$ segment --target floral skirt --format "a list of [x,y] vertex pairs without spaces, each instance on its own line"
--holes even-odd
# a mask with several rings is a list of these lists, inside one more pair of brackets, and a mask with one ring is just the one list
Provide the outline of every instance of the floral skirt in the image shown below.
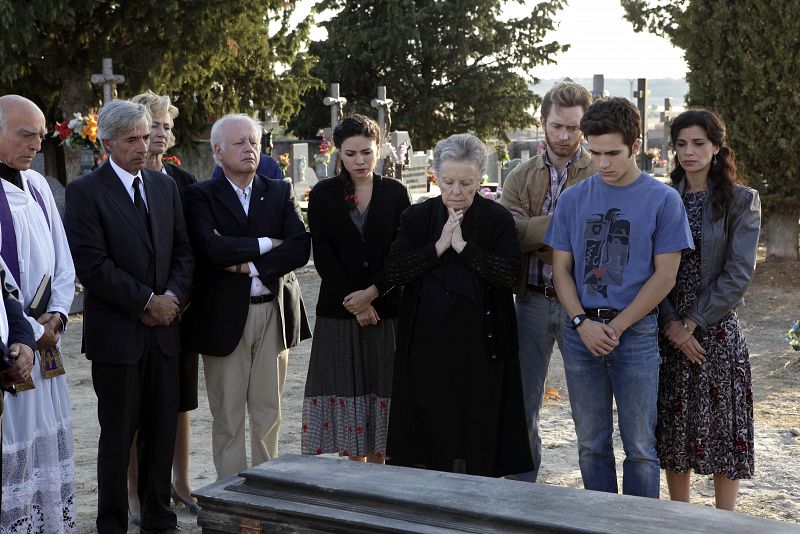
[[385,457],[395,350],[397,319],[382,319],[377,325],[360,327],[354,319],[339,319],[318,317],[315,327],[303,405],[301,443],[301,453],[309,455],[335,452],[342,456],[365,456],[370,452],[379,458]]
[[734,309],[718,322],[704,329],[698,328],[694,335],[706,352],[706,361],[700,365],[690,362],[682,352],[671,347],[664,337],[659,338],[662,361],[660,372],[657,437],[657,449],[662,468],[683,472],[693,470],[699,474],[720,474],[732,479],[750,479],[754,472],[754,434],[752,384],[748,349]]

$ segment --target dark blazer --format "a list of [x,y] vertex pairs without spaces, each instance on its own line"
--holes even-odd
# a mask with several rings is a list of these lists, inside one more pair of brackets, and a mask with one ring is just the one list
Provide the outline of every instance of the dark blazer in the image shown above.
[[20,343],[29,346],[34,353],[36,349],[36,341],[30,324],[27,320],[21,304],[17,298],[17,293],[14,287],[5,283],[6,271],[0,267],[0,287],[2,291],[3,304],[6,312],[8,327],[8,335],[7,339],[0,339],[0,343],[5,346],[5,350],[0,351],[0,371],[7,369],[13,366],[13,362],[8,356],[8,348],[15,343]]
[[[186,231],[181,202],[175,182],[164,174],[146,169],[141,170],[150,220],[153,242],[139,218],[131,198],[108,161],[97,170],[74,180],[66,187],[65,227],[78,278],[85,288],[84,311],[84,345],[87,358],[100,363],[135,364],[144,353],[148,327],[139,320],[152,293],[161,294],[170,289],[183,304],[191,286],[194,263]],[[180,349],[180,337],[177,321],[168,326],[153,328],[162,353],[175,357]]]
[[372,303],[381,318],[397,317],[401,295],[400,289],[392,290],[393,286],[386,281],[384,262],[397,231],[401,215],[411,204],[410,196],[405,186],[397,180],[383,178],[375,173],[373,180],[373,190],[363,236],[352,221],[346,205],[344,179],[340,176],[324,180],[316,184],[310,196],[308,215],[314,253],[314,264],[322,279],[316,311],[318,316],[350,319],[355,317],[342,306],[343,298],[354,291],[364,289],[374,284],[382,295]]
[[[192,304],[184,315],[184,349],[207,355],[224,356],[232,353],[242,336],[248,312],[251,281],[249,276],[225,271],[224,267],[252,261],[259,272],[259,279],[277,296],[283,329],[283,346],[288,349],[311,336],[298,282],[292,270],[307,264],[310,253],[310,236],[306,230],[291,185],[283,180],[273,180],[255,175],[249,211],[246,215],[237,196],[226,177],[193,184],[187,191],[187,215],[190,238],[197,255],[197,266]],[[284,240],[282,244],[261,256],[257,237],[272,237]]]
[[197,179],[190,173],[181,168],[169,163],[164,163],[164,169],[166,170],[166,174],[173,178],[177,185],[182,205],[185,209],[186,202],[185,193],[188,187],[197,182]]

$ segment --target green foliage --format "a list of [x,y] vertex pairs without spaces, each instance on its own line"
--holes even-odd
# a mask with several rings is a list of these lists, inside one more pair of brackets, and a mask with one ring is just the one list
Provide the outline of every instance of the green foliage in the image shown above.
[[621,0],[628,17],[638,30],[647,29],[669,37],[675,45],[684,49],[688,65],[689,101],[691,106],[715,109],[725,121],[740,171],[760,192],[766,208],[787,213],[796,213],[800,208],[800,153],[796,146],[800,132],[800,34],[797,30],[797,22],[800,18],[800,2],[780,0],[684,0],[680,2],[635,0]]
[[296,112],[300,105],[299,94],[320,83],[310,75],[311,57],[302,51],[311,23],[310,17],[293,27],[289,22],[297,0],[225,0],[138,0],[132,3],[113,0],[82,1],[64,0],[0,0],[0,65],[0,94],[14,92],[31,98],[43,108],[50,123],[100,104],[102,87],[89,84],[91,74],[100,72],[103,56],[112,58],[115,72],[125,76],[126,82],[118,87],[119,97],[126,98],[148,89],[170,95],[180,111],[175,130],[186,139],[203,130],[221,114],[233,111],[250,113],[271,105],[278,116],[287,117]]
[[[375,116],[369,104],[376,95],[376,85],[386,85],[388,96],[395,102],[392,108],[393,130],[408,130],[416,148],[427,147],[453,133],[470,131],[481,137],[506,137],[505,130],[530,126],[535,120],[531,113],[539,103],[539,97],[529,90],[527,82],[535,80],[529,75],[533,66],[554,61],[553,56],[566,48],[554,42],[543,43],[546,32],[553,28],[553,16],[566,3],[562,0],[544,1],[533,7],[527,16],[506,21],[498,19],[504,0],[323,0],[316,8],[338,10],[336,16],[322,24],[328,32],[328,41],[312,43],[310,52],[321,59],[311,72],[326,83],[339,82],[341,94],[348,99],[345,113],[360,112]],[[300,136],[313,136],[320,128],[329,124],[330,111],[321,103],[327,89],[313,89],[304,94],[304,109],[289,126]]]

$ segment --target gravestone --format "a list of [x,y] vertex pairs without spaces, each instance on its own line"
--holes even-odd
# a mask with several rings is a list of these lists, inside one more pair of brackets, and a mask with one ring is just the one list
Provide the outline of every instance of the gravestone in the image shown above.
[[45,175],[45,165],[44,156],[41,152],[36,154],[32,163],[31,164],[31,169],[44,176],[49,186],[55,201],[57,208],[62,219],[64,215],[65,191],[64,187],[56,178]]
[[501,180],[500,182],[501,186],[504,184],[507,177],[510,172],[519,165],[523,161],[520,159],[513,159],[509,161],[507,166],[502,169],[501,174]]
[[304,180],[305,176],[305,170],[307,166],[308,150],[308,143],[295,143],[291,145],[291,151],[290,155],[291,159],[291,165],[290,169],[292,182],[297,183]]
[[493,152],[488,155],[487,160],[486,173],[487,179],[489,183],[500,183],[500,166],[498,156],[496,152]]
[[412,195],[416,195],[423,194],[428,192],[427,172],[428,166],[428,158],[425,152],[419,152],[417,153],[409,153],[408,158],[408,164],[402,170],[399,177],[406,186]]
[[541,533],[660,534],[664,532],[723,532],[727,534],[776,533],[798,532],[795,525],[686,503],[468,475],[289,454],[277,458],[195,491],[200,509],[197,522],[204,534],[277,532],[284,533],[358,532],[363,533]]

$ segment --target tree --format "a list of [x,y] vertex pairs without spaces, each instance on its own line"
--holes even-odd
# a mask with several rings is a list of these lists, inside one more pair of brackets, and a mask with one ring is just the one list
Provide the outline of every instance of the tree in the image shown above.
[[126,76],[126,82],[117,88],[121,97],[129,97],[147,89],[170,95],[180,110],[177,131],[186,139],[203,130],[221,114],[232,111],[251,112],[271,106],[278,116],[287,118],[299,109],[299,94],[321,83],[310,75],[312,58],[303,51],[311,22],[310,16],[294,27],[289,23],[297,0],[226,0],[159,0],[74,2],[70,0],[0,0],[0,27],[3,33],[0,51],[0,91],[28,96],[43,108],[49,123],[99,105],[103,88],[90,85],[90,75],[100,71],[102,57],[112,57],[115,71]]
[[[555,42],[543,43],[546,33],[553,28],[553,16],[566,3],[562,0],[542,1],[527,16],[504,21],[499,18],[505,0],[323,0],[317,7],[321,10],[339,10],[335,17],[322,24],[328,32],[327,41],[311,43],[310,52],[321,59],[312,70],[313,75],[326,82],[340,82],[342,94],[348,99],[347,111],[374,114],[368,103],[376,96],[376,85],[386,85],[388,97],[394,100],[392,115],[395,129],[408,130],[416,147],[427,147],[453,133],[471,131],[481,137],[497,136],[506,139],[505,130],[536,124],[532,113],[540,99],[527,86],[536,80],[529,74],[535,65],[553,62],[553,56],[566,48]],[[325,89],[313,89],[304,94],[304,109],[290,125],[298,135],[311,136],[328,123],[329,111],[322,105]]]
[[731,144],[736,154],[738,168],[762,196],[767,223],[768,257],[798,260],[798,246],[800,210],[800,153],[796,146],[800,130],[800,65],[800,35],[797,31],[797,21],[800,17],[800,2],[779,0],[689,0],[673,1],[621,0],[627,16],[637,31],[648,29],[667,37],[684,50],[689,69],[687,76],[689,87],[688,103],[694,107],[704,107],[716,110],[726,122]]

